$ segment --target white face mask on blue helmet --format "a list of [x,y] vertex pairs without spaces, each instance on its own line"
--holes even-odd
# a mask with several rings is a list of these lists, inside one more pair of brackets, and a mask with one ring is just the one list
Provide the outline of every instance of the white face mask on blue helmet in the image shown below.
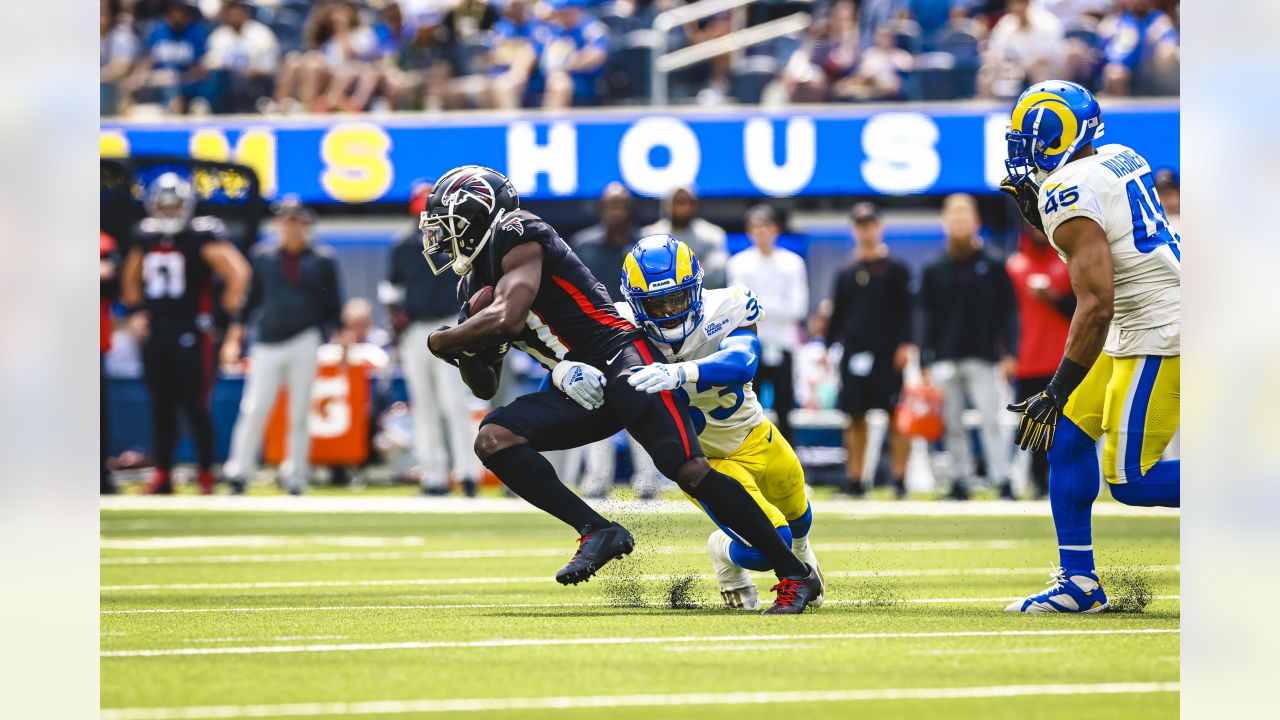
[[639,324],[653,340],[670,344],[681,342],[690,336],[700,325],[703,317],[703,273],[695,255],[686,244],[669,235],[660,234],[643,237],[626,256],[623,263],[621,289]]

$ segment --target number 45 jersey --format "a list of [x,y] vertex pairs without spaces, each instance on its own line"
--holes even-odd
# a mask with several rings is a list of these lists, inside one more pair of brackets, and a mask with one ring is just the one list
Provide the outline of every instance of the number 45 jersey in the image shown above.
[[[750,431],[763,422],[764,414],[750,382],[735,387],[713,386],[705,382],[685,383],[677,392],[687,397],[691,421],[697,431],[699,442],[708,457],[721,458],[730,456],[740,447]],[[720,342],[735,330],[755,325],[763,315],[759,302],[747,288],[740,285],[722,289],[703,290],[703,321],[679,346],[678,352],[672,344],[656,343],[668,362],[697,361],[718,352]],[[634,323],[634,313],[625,301],[615,304],[621,316]]]
[[1055,230],[1069,219],[1086,216],[1103,227],[1111,247],[1115,289],[1114,316],[1103,351],[1116,358],[1146,355],[1172,356],[1180,354],[1180,236],[1170,224],[1156,191],[1151,167],[1136,151],[1116,143],[1099,147],[1095,155],[1064,164],[1045,179],[1040,194],[1040,211],[1046,233],[1052,243]]

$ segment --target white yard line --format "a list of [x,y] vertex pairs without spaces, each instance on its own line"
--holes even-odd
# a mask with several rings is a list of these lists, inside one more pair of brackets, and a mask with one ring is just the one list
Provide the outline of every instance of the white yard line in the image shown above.
[[[543,548],[366,552],[265,553],[214,555],[113,556],[100,559],[100,565],[221,564],[243,564],[309,562],[478,559],[493,559],[561,556],[568,553],[563,546]],[[827,543],[814,543],[815,551],[822,552],[964,551],[1014,549],[1026,544],[1016,541],[993,540],[989,541],[930,541]],[[241,545],[236,537],[193,538],[180,536],[171,538],[152,538],[145,540],[102,540],[102,549],[123,550],[162,548],[233,547]],[[701,548],[692,545],[681,546],[644,546],[646,552],[662,554],[701,554]],[[279,546],[299,546],[298,538],[252,537],[243,547],[271,547],[270,540],[280,540]],[[327,537],[317,536],[304,544],[319,545],[343,545],[342,539],[336,542]],[[421,538],[402,538],[417,541],[397,543],[403,545],[423,544]],[[386,538],[363,538],[368,541],[393,540]],[[356,538],[344,538],[348,543]],[[211,541],[204,545],[197,543]]]
[[[522,584],[545,583],[551,581],[549,576],[510,577],[499,576],[474,578],[417,578],[397,579],[286,581],[114,585],[100,586],[100,592],[125,592],[148,591],[278,589],[355,587],[384,587],[446,585]],[[933,577],[937,576],[992,575],[997,576],[1047,574],[1046,567],[1026,567],[1022,568],[951,568],[824,571],[826,578]],[[1179,572],[1180,565],[1145,566],[1134,569],[1152,572]],[[643,581],[670,580],[671,575],[639,575],[626,578]],[[710,579],[711,574],[699,574],[697,578]]]
[[100,720],[211,720],[251,717],[302,717],[332,715],[373,715],[614,708],[627,707],[749,705],[789,703],[946,700],[1083,695],[1177,693],[1181,689],[1178,682],[1148,682],[1142,683],[1058,684],[928,688],[898,688],[822,691],[748,692],[500,698],[403,700],[228,706],[180,707],[109,708],[101,711]]
[[[318,606],[294,606],[175,608],[152,608],[101,610],[100,615],[200,614],[219,613],[319,612],[384,611],[417,610],[457,610],[560,607],[616,607],[603,598],[590,602],[540,603],[489,603],[441,604],[363,605]],[[888,600],[868,599],[826,599],[827,605],[964,604],[1007,603],[1021,598],[1013,596],[1003,597],[963,598],[909,598]],[[1153,600],[1180,600],[1180,595],[1154,595]],[[645,599],[655,607],[661,606],[663,598],[655,596]],[[720,603],[710,605],[718,607]]]
[[[302,513],[417,513],[440,514],[491,513],[535,513],[539,511],[523,501],[515,498],[437,498],[386,496],[257,496],[247,497],[225,496],[177,496],[171,497],[119,495],[100,497],[100,508],[105,511],[126,510],[130,511],[169,510]],[[814,512],[819,516],[826,514],[862,517],[885,516],[1014,516],[1049,517],[1049,501],[988,502],[892,501],[829,499],[814,502]],[[699,512],[691,503],[679,500],[656,501],[606,501],[609,512],[618,516],[639,513],[662,513],[691,514]],[[1094,505],[1094,516],[1178,517],[1179,509],[1130,507],[1114,502],[1101,502]]]
[[647,637],[538,638],[504,638],[470,641],[418,641],[387,643],[363,643],[226,647],[218,648],[196,647],[106,651],[99,653],[102,658],[165,657],[176,656],[346,652],[371,651],[494,648],[545,646],[585,646],[630,644],[751,643],[786,641],[925,639],[975,637],[999,638],[1012,637],[1121,635],[1176,634],[1181,630],[1174,628],[1134,628],[1130,629],[1069,629],[994,631],[967,631],[900,633],[857,633]]
[[99,543],[101,550],[155,550],[233,547],[258,548],[326,546],[371,548],[421,546],[425,544],[425,538],[418,536],[364,536],[322,535],[286,536],[274,535],[229,535],[207,536],[179,535],[137,538],[102,538]]

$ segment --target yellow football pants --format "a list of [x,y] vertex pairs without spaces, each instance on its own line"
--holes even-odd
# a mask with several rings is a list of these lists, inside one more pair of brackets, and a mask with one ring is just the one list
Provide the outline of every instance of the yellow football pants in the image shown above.
[[1115,358],[1102,353],[1082,383],[1070,397],[1064,409],[1064,415],[1096,441],[1104,435],[1103,474],[1109,483],[1124,483],[1145,473],[1157,462],[1178,428],[1180,419],[1180,356],[1146,356]]
[[[774,527],[782,527],[803,516],[808,507],[803,469],[794,449],[767,419],[749,433],[737,450],[725,458],[708,457],[708,461],[713,469],[738,481],[748,492],[770,519]],[[705,511],[697,500],[688,498]]]

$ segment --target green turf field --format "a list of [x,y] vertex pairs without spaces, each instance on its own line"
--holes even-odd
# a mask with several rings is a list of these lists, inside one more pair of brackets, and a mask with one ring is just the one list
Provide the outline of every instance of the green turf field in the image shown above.
[[[1064,698],[1093,718],[1174,717],[1178,711],[1179,643],[1178,518],[1152,514],[1094,520],[1104,585],[1113,598],[1151,595],[1145,611],[1082,616],[1014,616],[1001,612],[1009,600],[1041,589],[1056,555],[1048,516],[879,515],[850,504],[816,509],[813,539],[828,580],[827,605],[798,617],[768,617],[721,608],[703,546],[711,526],[693,512],[648,513],[620,503],[605,511],[631,528],[640,544],[634,556],[608,566],[595,581],[568,589],[551,580],[573,549],[573,534],[547,516],[533,513],[268,512],[171,510],[159,499],[157,509],[102,511],[101,698],[106,719],[271,717],[682,718],[802,716],[806,718],[887,717],[1025,717],[1049,712]],[[772,577],[756,576],[764,600]],[[417,508],[431,501],[403,497]]]

